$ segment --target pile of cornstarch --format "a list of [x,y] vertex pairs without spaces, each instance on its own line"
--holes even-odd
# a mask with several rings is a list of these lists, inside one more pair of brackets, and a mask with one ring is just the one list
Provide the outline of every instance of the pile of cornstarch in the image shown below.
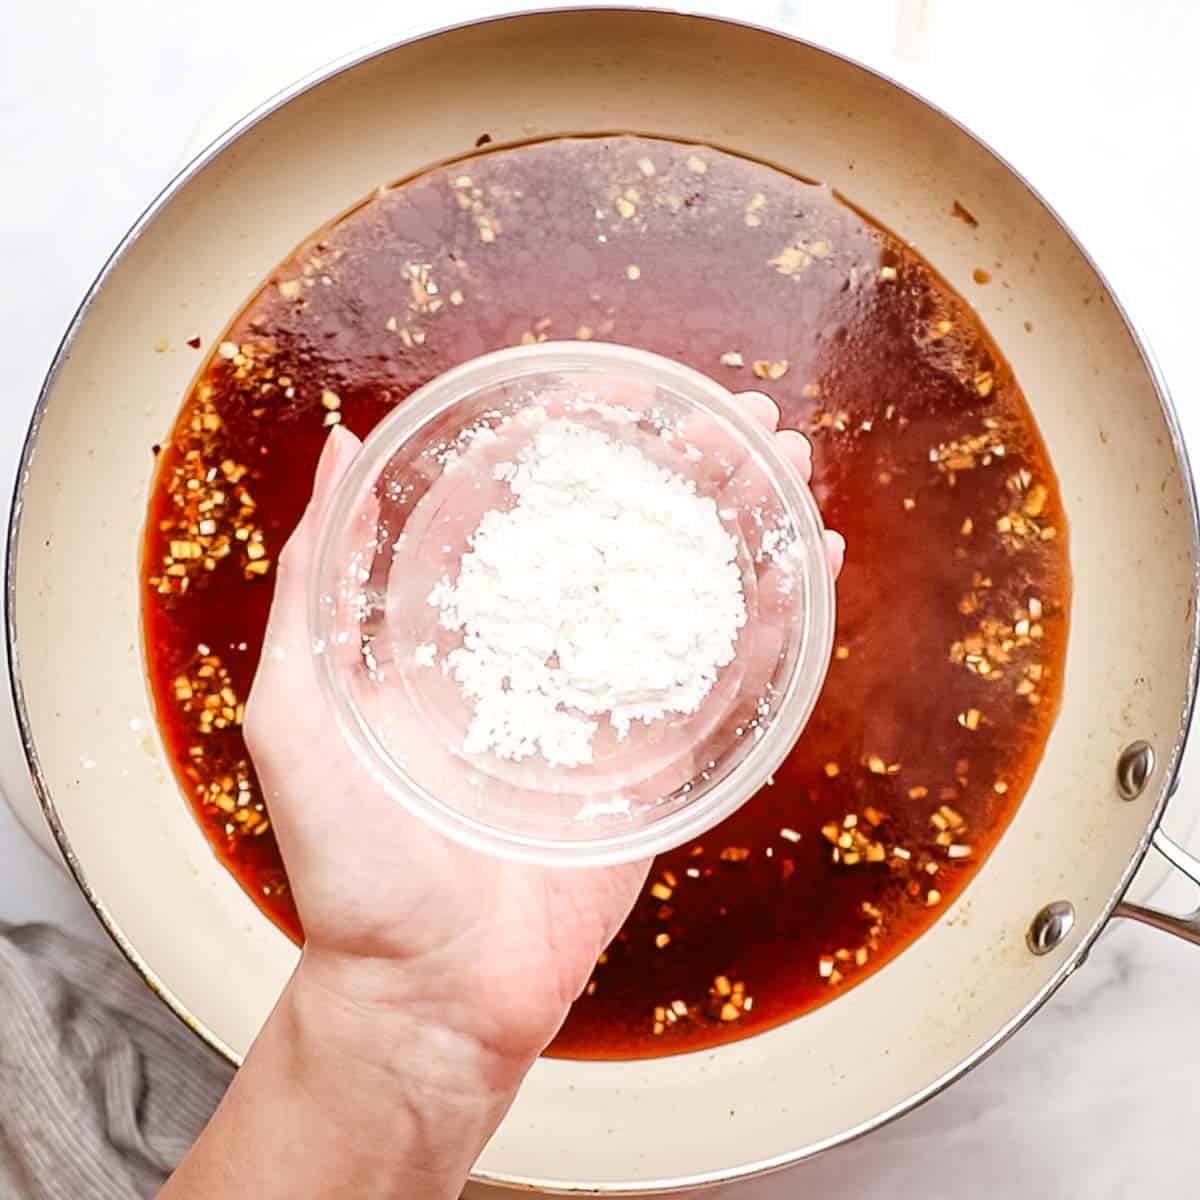
[[495,467],[496,478],[511,489],[512,505],[486,511],[463,554],[457,579],[443,578],[428,597],[445,629],[461,632],[462,644],[448,653],[443,666],[459,684],[473,712],[462,750],[517,761],[538,754],[552,766],[579,766],[593,762],[593,737],[605,718],[623,740],[634,722],[648,723],[697,710],[734,654],[737,637],[747,617],[734,537],[723,527],[714,501],[699,495],[691,482],[651,461],[636,447],[582,421],[554,417],[532,426],[532,437],[510,461]]

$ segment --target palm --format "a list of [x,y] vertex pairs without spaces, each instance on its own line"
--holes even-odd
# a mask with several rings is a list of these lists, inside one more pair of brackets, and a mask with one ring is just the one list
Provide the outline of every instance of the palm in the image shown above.
[[601,870],[553,870],[480,855],[445,838],[396,803],[364,770],[322,704],[296,705],[295,697],[320,695],[307,633],[305,588],[321,505],[357,446],[342,434],[341,456],[333,469],[323,463],[312,506],[282,555],[262,663],[247,704],[245,734],[266,794],[305,933],[307,950],[339,957],[417,962],[432,992],[487,998],[483,1009],[519,1023],[513,1041],[535,1033],[544,1042],[585,982],[596,958],[629,912],[647,871],[646,863]]
[[[422,981],[421,1002],[439,1005],[439,1015],[502,1049],[544,1045],[587,980],[596,959],[627,916],[647,875],[648,863],[589,869],[552,869],[479,854],[442,836],[391,798],[360,763],[322,703],[309,641],[305,603],[318,527],[329,498],[360,444],[352,435],[335,429],[319,467],[312,503],[281,556],[263,659],[247,704],[245,734],[268,801],[306,937],[306,954],[383,966],[377,977],[386,980],[388,963],[415,964]],[[747,397],[747,402],[772,429],[778,413],[765,397]],[[787,443],[803,471],[808,469],[808,444],[799,438]],[[840,544],[832,544],[831,558],[840,565]],[[386,981],[372,999],[388,999]]]

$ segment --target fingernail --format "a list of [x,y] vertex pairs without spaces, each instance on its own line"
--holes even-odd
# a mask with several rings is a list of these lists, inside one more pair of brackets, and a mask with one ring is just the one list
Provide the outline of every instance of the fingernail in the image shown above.
[[790,443],[793,447],[804,452],[811,460],[812,454],[812,444],[810,439],[800,431],[788,429],[778,431],[776,436],[786,444]]
[[824,535],[824,543],[828,560],[835,579],[840,573],[845,561],[846,541],[841,534],[833,530],[825,530]]
[[761,391],[753,390],[739,393],[739,399],[751,409],[758,407],[758,419],[771,430],[777,428],[781,415],[780,409],[776,401],[772,397]]

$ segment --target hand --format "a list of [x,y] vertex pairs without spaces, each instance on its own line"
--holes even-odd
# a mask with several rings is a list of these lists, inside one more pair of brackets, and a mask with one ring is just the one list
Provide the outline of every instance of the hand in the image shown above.
[[[648,872],[648,862],[601,869],[549,869],[480,855],[446,839],[394,802],[359,763],[324,704],[313,662],[307,618],[307,589],[322,515],[360,443],[348,432],[335,428],[320,459],[311,503],[278,561],[276,589],[260,667],[247,703],[245,733],[267,800],[306,936],[302,961],[209,1126],[164,1188],[159,1200],[288,1200],[298,1194],[359,1200],[410,1194],[428,1200],[454,1200],[533,1061],[555,1033],[602,952],[630,911]],[[803,435],[783,431],[780,445],[808,479],[812,452]],[[774,431],[779,411],[767,397],[749,392],[741,399],[757,419]],[[826,545],[834,572],[840,569],[844,543],[831,532]]]
[[[306,936],[305,954],[335,989],[366,989],[355,998],[376,1005],[408,1004],[523,1069],[553,1036],[603,950],[629,913],[647,874],[648,863],[601,869],[551,869],[484,856],[451,842],[409,814],[382,790],[345,744],[333,716],[323,706],[312,660],[307,619],[307,589],[320,522],[335,488],[358,449],[357,438],[335,428],[322,455],[311,503],[279,559],[275,595],[261,665],[246,705],[245,736],[263,786]],[[777,436],[806,479],[811,475],[811,447],[804,436],[787,430]],[[741,398],[754,416],[773,431],[779,411],[767,396],[748,392]],[[828,550],[835,570],[840,567],[843,542],[831,533]],[[386,964],[404,969],[389,975]]]

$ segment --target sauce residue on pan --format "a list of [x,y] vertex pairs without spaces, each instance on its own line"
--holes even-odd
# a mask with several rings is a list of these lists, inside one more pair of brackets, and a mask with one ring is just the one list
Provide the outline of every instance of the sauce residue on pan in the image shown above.
[[971,309],[919,256],[826,188],[718,150],[643,137],[561,138],[472,156],[383,190],[301,246],[235,320],[199,376],[159,457],[144,546],[144,636],[162,735],[183,786],[217,853],[268,915],[295,939],[301,934],[270,824],[240,732],[241,708],[255,672],[271,597],[275,558],[303,510],[328,426],[341,421],[361,436],[416,387],[455,363],[500,347],[549,339],[606,339],[661,352],[714,376],[733,390],[764,389],[814,442],[815,490],[828,524],[847,535],[835,654],[824,693],[805,735],[769,785],[718,830],[657,860],[643,896],[574,1008],[550,1053],[584,1057],[643,1057],[711,1046],[770,1027],[834,998],[893,957],[936,920],[985,860],[1026,791],[1059,706],[1070,584],[1063,509],[1052,467],[1017,381]]

